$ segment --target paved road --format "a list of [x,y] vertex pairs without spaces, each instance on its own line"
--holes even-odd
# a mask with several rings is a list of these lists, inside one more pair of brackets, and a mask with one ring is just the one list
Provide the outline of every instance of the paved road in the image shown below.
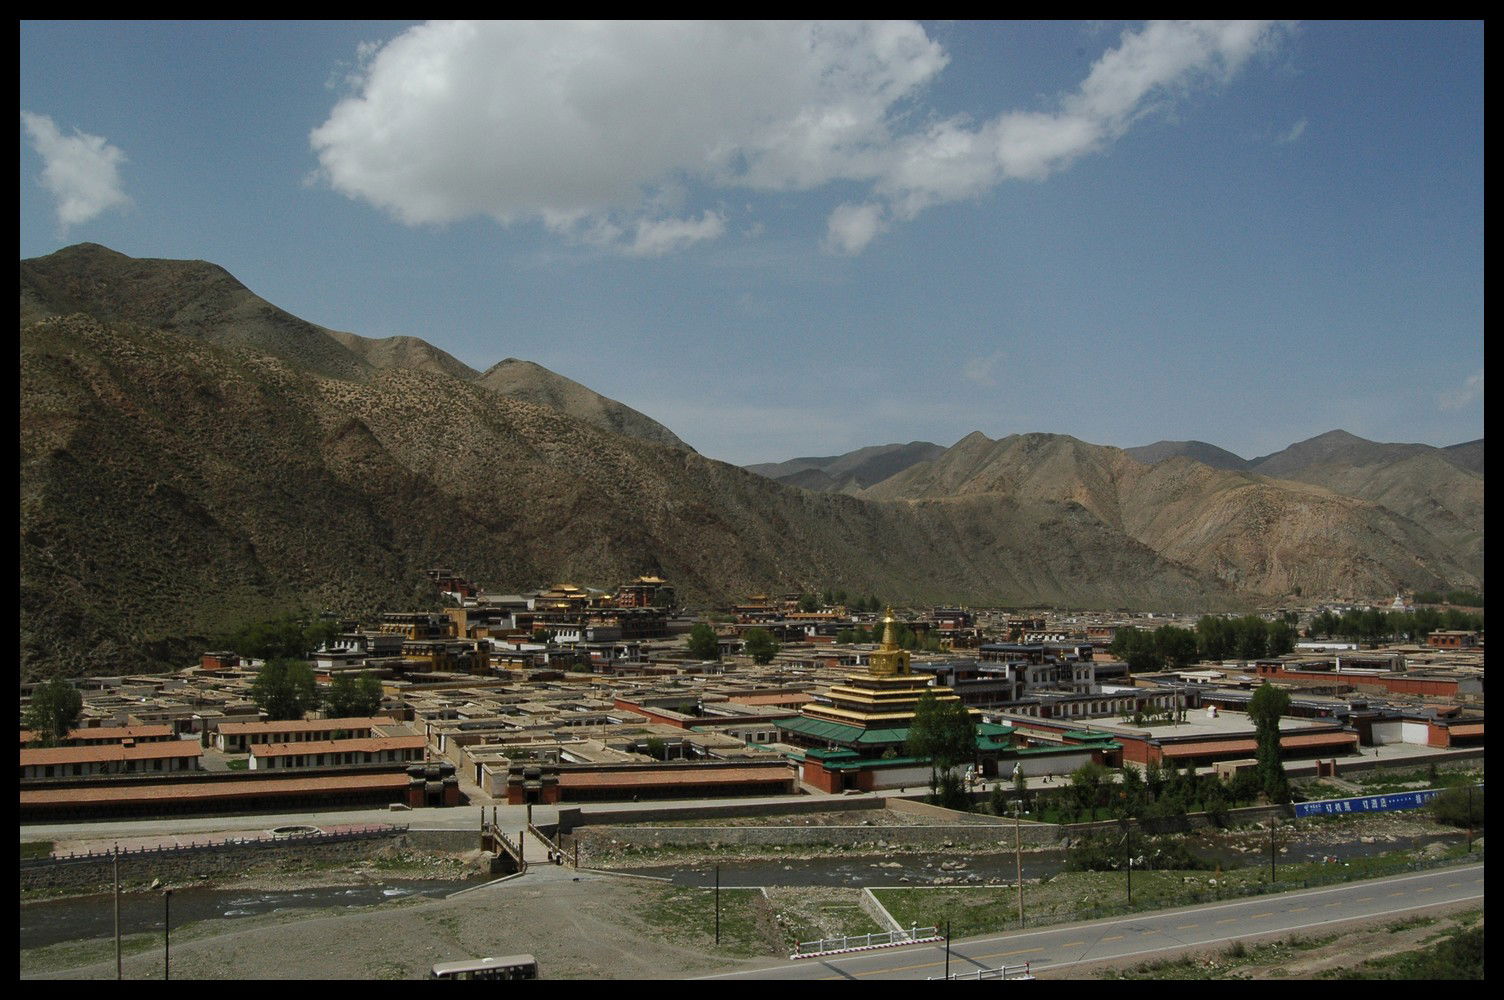
[[[972,939],[952,944],[949,969],[953,974],[1030,963],[1033,970],[1068,970],[1075,965],[1107,959],[1149,959],[1154,953],[1295,932],[1318,936],[1322,928],[1358,919],[1385,918],[1442,904],[1483,902],[1484,872],[1481,864],[1228,902]],[[944,945],[916,945],[836,958],[803,960],[709,978],[752,979],[938,979],[946,973]]]

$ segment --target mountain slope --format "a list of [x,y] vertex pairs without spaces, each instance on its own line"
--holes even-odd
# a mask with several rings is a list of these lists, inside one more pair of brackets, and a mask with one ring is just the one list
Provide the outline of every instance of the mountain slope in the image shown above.
[[23,669],[28,672],[136,669],[167,661],[244,621],[295,608],[355,613],[409,606],[427,590],[421,569],[450,564],[497,589],[529,588],[568,578],[609,586],[644,571],[666,574],[691,601],[727,601],[757,589],[835,586],[915,600],[1233,608],[1249,598],[1168,562],[1071,504],[878,503],[793,489],[690,452],[631,439],[441,374],[398,368],[356,382],[299,370],[277,359],[218,347],[195,338],[76,315],[37,322],[22,329],[21,569]]
[[933,462],[917,465],[863,493],[865,497],[882,500],[997,497],[1032,503],[1072,502],[1171,561],[1234,586],[1273,596],[1296,592],[1337,596],[1380,592],[1395,586],[1430,587],[1438,580],[1481,580],[1481,561],[1473,559],[1473,542],[1481,556],[1481,501],[1470,522],[1460,514],[1447,521],[1456,531],[1440,533],[1401,511],[1313,484],[1275,480],[1242,472],[1215,469],[1182,456],[1150,466],[1133,460],[1122,450],[1087,444],[1066,436],[1038,434],[1017,435],[995,441],[973,433]]
[[1247,468],[1248,462],[1235,454],[1205,442],[1193,441],[1160,441],[1150,445],[1127,448],[1124,452],[1136,460],[1151,465],[1176,457],[1185,457],[1214,468],[1234,470],[1241,470]]
[[666,427],[632,408],[594,392],[582,385],[532,362],[509,358],[498,363],[474,379],[475,383],[507,397],[552,408],[601,428],[643,440],[688,450],[694,450]]
[[929,441],[866,447],[838,456],[798,458],[778,463],[767,463],[745,466],[747,470],[784,483],[821,492],[856,492],[876,484],[919,462],[928,461],[939,456],[946,449]]

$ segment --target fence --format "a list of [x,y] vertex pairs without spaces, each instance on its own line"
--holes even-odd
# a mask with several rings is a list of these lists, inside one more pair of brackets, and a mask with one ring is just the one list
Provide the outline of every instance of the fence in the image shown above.
[[953,974],[941,977],[926,977],[930,980],[945,980],[949,981],[970,980],[979,980],[1033,979],[1029,962],[1022,965],[1016,966],[1001,966],[996,969],[981,969],[970,972]]
[[935,926],[920,928],[915,926],[906,931],[898,930],[875,934],[837,937],[797,943],[790,959],[796,959],[822,956],[835,953],[859,951],[942,940]]
[[108,851],[70,852],[66,855],[53,854],[44,858],[21,859],[19,865],[22,870],[48,867],[63,864],[96,863],[114,859],[151,858],[252,847],[283,847],[291,845],[317,845],[364,839],[391,837],[407,833],[408,826],[374,825],[367,827],[359,827],[332,833],[321,831],[291,834],[271,834],[263,837],[231,838],[220,840],[192,841],[188,844],[159,845]]

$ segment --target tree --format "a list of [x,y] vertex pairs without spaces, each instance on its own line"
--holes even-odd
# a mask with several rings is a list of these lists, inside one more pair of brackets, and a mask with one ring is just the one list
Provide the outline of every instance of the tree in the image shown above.
[[332,718],[370,717],[380,708],[383,693],[380,681],[372,674],[364,672],[357,677],[346,673],[337,674],[333,679],[325,701],[326,709]]
[[959,782],[951,773],[962,764],[973,759],[976,751],[976,727],[974,718],[959,701],[939,701],[932,691],[926,690],[918,700],[905,747],[911,756],[930,758],[932,797],[938,797],[948,806],[959,798]]
[[1281,656],[1293,651],[1296,637],[1296,630],[1290,622],[1281,620],[1270,624],[1267,633],[1267,655],[1273,657]]
[[705,623],[696,623],[689,634],[688,649],[696,657],[703,660],[719,660],[719,643],[717,634],[711,626]]
[[751,657],[756,664],[763,665],[769,663],[780,650],[780,645],[774,641],[773,637],[766,629],[754,628],[745,633],[743,640],[744,651]]
[[1262,789],[1271,802],[1288,802],[1290,798],[1288,782],[1280,757],[1279,720],[1289,710],[1290,700],[1288,693],[1266,682],[1250,698],[1248,713],[1256,728],[1258,772]]
[[1154,632],[1155,652],[1162,663],[1172,669],[1182,669],[1196,662],[1198,653],[1198,645],[1195,633],[1189,630],[1167,625],[1161,627]]
[[302,719],[307,711],[319,704],[316,683],[312,669],[306,662],[281,658],[268,661],[262,668],[250,689],[252,698],[259,707],[267,712],[271,721],[296,720]]
[[1114,655],[1128,663],[1130,672],[1150,672],[1162,669],[1165,663],[1157,651],[1154,634],[1131,627],[1117,630],[1109,650]]
[[1088,763],[1083,765],[1070,775],[1070,795],[1079,813],[1090,811],[1090,821],[1095,821],[1106,771],[1104,766],[1094,763]]
[[61,678],[54,678],[37,685],[33,690],[30,702],[24,715],[24,727],[35,731],[41,745],[45,747],[56,747],[77,723],[82,707],[82,696],[74,686]]

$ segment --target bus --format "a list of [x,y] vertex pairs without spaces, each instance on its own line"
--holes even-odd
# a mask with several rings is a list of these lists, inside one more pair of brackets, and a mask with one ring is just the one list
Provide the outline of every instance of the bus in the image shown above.
[[530,980],[539,978],[537,961],[530,953],[503,957],[489,957],[440,963],[433,965],[429,979],[482,980]]

